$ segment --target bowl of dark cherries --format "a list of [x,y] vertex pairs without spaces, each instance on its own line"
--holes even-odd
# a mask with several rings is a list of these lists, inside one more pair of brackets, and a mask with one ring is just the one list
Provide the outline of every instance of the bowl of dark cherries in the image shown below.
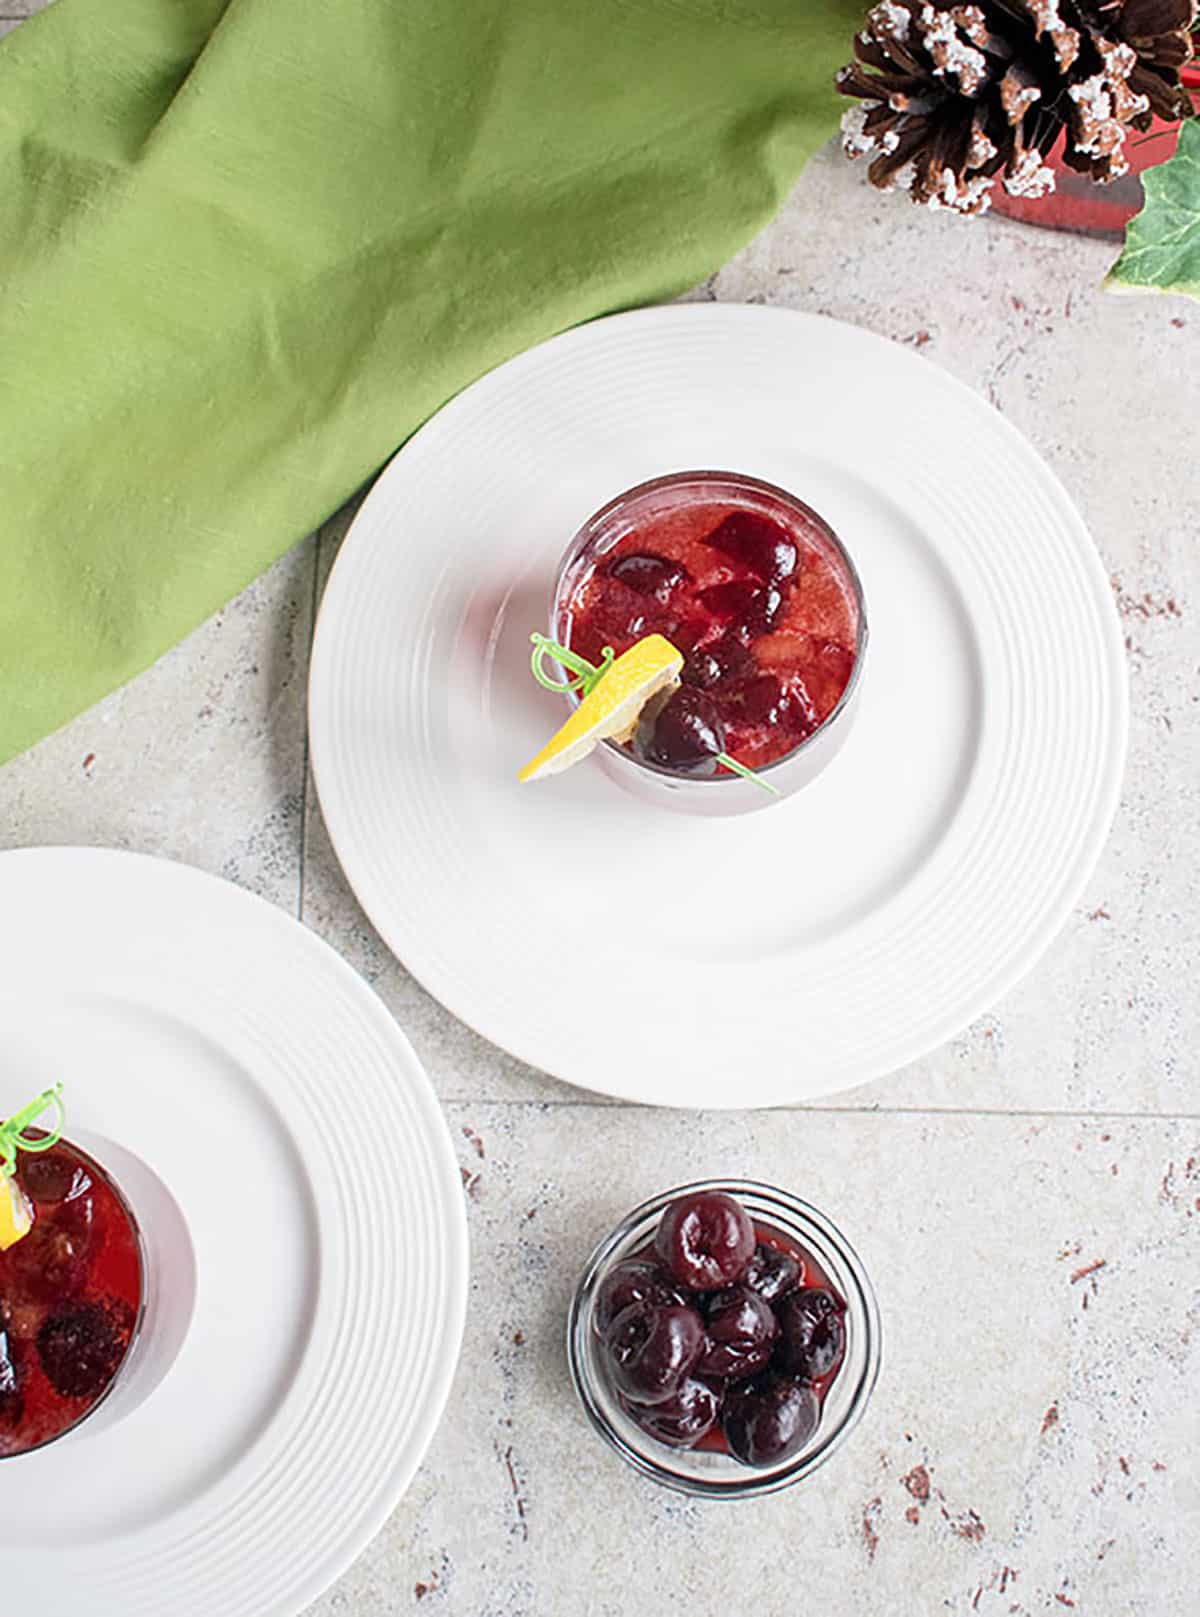
[[844,1236],[816,1209],[776,1188],[752,1182],[708,1181],[674,1189],[638,1207],[597,1247],[576,1290],[568,1330],[569,1365],[583,1407],[597,1429],[632,1465],[666,1485],[700,1496],[741,1497],[773,1491],[806,1477],[831,1454],[859,1420],[878,1376],[881,1342],[877,1304],[863,1266]]

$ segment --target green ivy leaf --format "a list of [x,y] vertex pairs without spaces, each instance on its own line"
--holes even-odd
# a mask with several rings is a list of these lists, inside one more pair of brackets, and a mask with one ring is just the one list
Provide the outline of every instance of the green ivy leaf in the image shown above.
[[1175,156],[1143,174],[1146,205],[1127,227],[1125,248],[1109,273],[1105,285],[1117,292],[1159,291],[1200,296],[1200,118],[1184,122]]

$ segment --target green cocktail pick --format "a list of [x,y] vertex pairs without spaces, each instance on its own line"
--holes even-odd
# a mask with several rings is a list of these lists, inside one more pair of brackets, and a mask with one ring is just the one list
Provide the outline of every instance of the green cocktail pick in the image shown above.
[[782,796],[779,790],[761,776],[726,753],[722,752],[716,755],[717,762],[732,772],[751,782],[774,797]]
[[[21,1151],[35,1153],[47,1151],[60,1141],[65,1117],[61,1082],[45,1090],[0,1125],[0,1172],[10,1177],[15,1173],[17,1153]],[[41,1137],[31,1138],[23,1132],[39,1117],[51,1107],[55,1109],[56,1119],[54,1127],[47,1129]]]
[[[603,647],[601,663],[599,667],[562,645],[538,633],[530,635],[534,648],[531,660],[531,667],[534,678],[545,689],[561,693],[575,692],[585,698],[599,682],[615,660],[613,648],[609,646]],[[564,681],[556,679],[546,673],[542,663],[548,655],[574,676]]]
[[[603,647],[601,664],[597,666],[567,647],[536,632],[530,636],[533,647],[531,670],[536,681],[545,689],[561,693],[575,693],[584,699],[603,678],[615,660],[613,647]],[[717,762],[735,774],[750,781],[774,797],[781,795],[776,788],[759,775],[726,753],[715,754]],[[572,674],[567,680],[558,680],[547,674],[543,665],[547,656]]]

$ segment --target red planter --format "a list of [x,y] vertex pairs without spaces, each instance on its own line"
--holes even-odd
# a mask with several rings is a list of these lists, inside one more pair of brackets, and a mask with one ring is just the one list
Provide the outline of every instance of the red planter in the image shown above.
[[[1108,185],[1099,185],[1061,164],[1062,139],[1052,151],[1048,160],[1056,175],[1056,192],[1040,200],[1010,196],[999,184],[993,190],[992,211],[1038,226],[1120,239],[1130,218],[1139,211],[1144,201],[1140,173],[1168,159],[1176,150],[1179,126],[1157,120],[1145,134],[1132,133],[1126,147],[1131,172]],[[1184,69],[1183,79],[1200,111],[1200,66]]]

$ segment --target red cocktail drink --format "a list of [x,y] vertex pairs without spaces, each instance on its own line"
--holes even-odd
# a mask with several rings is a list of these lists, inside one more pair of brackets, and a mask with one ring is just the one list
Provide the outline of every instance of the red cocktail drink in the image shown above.
[[[647,711],[641,728],[622,751],[653,772],[727,787],[736,781],[712,756],[719,750],[759,773],[794,756],[843,712],[854,686],[867,639],[861,586],[852,563],[831,528],[814,510],[781,489],[735,473],[697,472],[666,477],[630,490],[600,511],[577,536],[560,574],[552,630],[558,640],[595,664],[609,645],[618,656],[647,634],[662,633],[685,657],[680,690]],[[702,730],[721,744],[705,746]]]
[[143,1254],[137,1224],[121,1192],[94,1158],[61,1139],[48,1151],[20,1155],[15,1180],[34,1211],[34,1223],[28,1234],[0,1254],[0,1457],[21,1454],[58,1438],[88,1416],[107,1395],[126,1360],[140,1323],[144,1292]]

